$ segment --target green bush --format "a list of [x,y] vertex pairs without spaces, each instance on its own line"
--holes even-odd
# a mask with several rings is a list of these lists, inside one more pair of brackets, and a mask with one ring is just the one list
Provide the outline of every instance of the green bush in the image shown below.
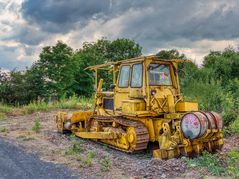
[[230,80],[224,90],[226,93],[227,94],[222,97],[224,97],[223,100],[224,106],[223,104],[224,109],[224,113],[223,118],[224,116],[224,121],[225,125],[229,125],[235,121],[239,116],[239,90],[238,85],[239,87],[239,82],[238,78],[237,78]]
[[191,83],[187,82],[187,86],[183,86],[182,89],[183,94],[186,96],[186,100],[187,98],[191,99],[195,99],[198,101],[200,110],[207,110],[222,111],[223,106],[222,105],[222,96],[221,98],[223,92],[220,85],[220,82],[218,81],[210,80],[212,81],[196,80],[191,80]]

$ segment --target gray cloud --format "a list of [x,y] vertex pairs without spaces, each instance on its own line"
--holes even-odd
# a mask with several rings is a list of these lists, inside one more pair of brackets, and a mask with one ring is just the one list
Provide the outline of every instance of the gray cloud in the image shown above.
[[21,28],[15,30],[15,34],[9,37],[2,39],[5,40],[16,40],[14,41],[19,42],[25,45],[28,45],[33,46],[37,45],[41,42],[49,37],[49,33],[47,33],[38,29],[33,26],[28,25]]
[[[216,40],[239,38],[239,33],[238,29],[239,25],[239,10],[238,12],[239,4],[235,1],[234,7],[230,7],[228,1],[219,1],[222,3],[218,3],[215,1],[211,1],[207,3],[204,1],[173,1],[168,1],[163,4],[161,0],[147,8],[144,8],[129,12],[127,16],[131,17],[124,22],[124,28],[120,35],[133,38],[145,47],[168,47],[178,39],[186,39],[187,42],[192,42],[205,39]],[[179,43],[174,45],[180,45]],[[184,45],[189,46],[186,44],[182,44]]]
[[[4,35],[0,36],[2,42],[10,40],[14,47],[7,47],[4,53],[4,46],[0,47],[0,57],[3,53],[4,58],[12,59],[20,54],[28,58],[37,51],[44,45],[53,45],[57,39],[62,39],[71,46],[75,48],[80,48],[83,41],[94,41],[101,37],[106,37],[110,39],[121,38],[123,37],[132,39],[139,43],[143,48],[143,53],[151,53],[163,48],[187,48],[187,52],[195,53],[195,56],[201,56],[214,47],[224,47],[227,42],[223,42],[224,44],[218,46],[217,42],[227,41],[236,46],[239,42],[239,33],[238,29],[239,25],[239,1],[235,0],[212,0],[210,1],[202,0],[193,1],[187,0],[91,0],[24,0],[19,11],[18,5],[10,4],[7,10],[16,12],[24,22],[19,21],[19,24],[14,25],[13,20],[5,19],[0,19],[2,34],[8,34],[9,26],[13,29],[10,35]],[[27,64],[27,60],[16,61],[16,65]],[[6,9],[5,4],[0,2],[0,8],[3,13]],[[9,66],[13,65],[14,60],[10,60]],[[14,48],[22,48],[17,53]],[[14,46],[14,42],[21,45]],[[210,40],[210,44],[204,42]],[[13,53],[9,53],[12,49]]]
[[90,19],[99,16],[98,18],[109,10],[109,4],[110,6],[109,0],[70,0],[67,1],[63,0],[26,0],[22,5],[22,11],[25,18],[30,21],[42,27],[42,29],[46,31],[57,32],[65,32],[71,29],[75,23],[79,22],[84,24]]
[[[175,0],[170,1],[166,0],[150,0],[146,1],[140,0],[123,0],[119,1],[113,0],[104,0],[100,1],[96,0],[91,1],[79,0],[72,0],[68,1],[60,0],[53,0],[49,1],[43,0],[26,0],[21,7],[25,18],[31,22],[39,25],[44,31],[51,32],[60,32],[65,33],[70,30],[80,30],[83,26],[78,24],[79,22],[85,26],[95,17],[100,20],[105,19],[102,22],[102,26],[109,21],[120,16],[127,16],[120,25],[124,27],[118,37],[126,37],[134,39],[139,42],[144,46],[144,44],[160,45],[161,48],[166,42],[174,41],[176,39],[180,39],[184,38],[193,41],[204,39],[215,39],[213,40],[230,39],[235,38],[239,36],[238,25],[239,27],[239,6],[237,0],[223,1],[218,1],[214,0],[210,1],[198,0],[200,1],[179,0],[181,1]],[[229,5],[233,3],[233,7]]]
[[[0,60],[0,68],[3,69],[7,69],[11,70],[15,68],[19,69],[23,69],[31,65],[33,61],[33,60],[26,59],[21,60],[17,60],[16,57],[19,56],[19,52],[18,52],[17,48],[10,47],[0,46],[0,55],[1,53]],[[29,50],[31,49],[26,49]]]

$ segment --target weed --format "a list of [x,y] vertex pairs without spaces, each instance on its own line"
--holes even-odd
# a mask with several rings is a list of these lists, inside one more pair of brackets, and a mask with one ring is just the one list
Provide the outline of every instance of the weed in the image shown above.
[[1,112],[0,113],[0,121],[5,121],[7,118],[6,114],[5,114]]
[[73,141],[74,141],[76,136],[74,135],[76,134],[72,133],[70,135],[70,140]]
[[197,167],[202,168],[207,168],[208,172],[209,172],[214,175],[219,176],[225,176],[227,173],[226,169],[224,165],[220,160],[220,159],[217,155],[213,155],[205,151],[197,158],[195,159],[186,159],[187,163],[187,165],[191,168]]
[[96,172],[95,176],[96,175],[97,176],[101,176],[101,173],[100,172]]
[[84,161],[85,166],[91,166],[92,164],[93,158],[95,157],[95,153],[93,151],[89,151],[87,155],[87,157]]
[[80,154],[79,153],[76,157],[77,162],[78,161],[81,161],[82,159],[82,158]]
[[39,133],[42,128],[42,126],[39,120],[40,119],[35,119],[32,127],[32,130],[36,132],[37,133]]
[[73,155],[75,153],[70,149],[68,149],[64,151],[64,154],[67,155]]
[[110,158],[106,156],[107,157],[105,157],[99,161],[100,167],[102,172],[110,171],[109,170],[112,165],[112,162]]
[[145,156],[150,159],[152,158],[152,153],[151,149],[147,149]]
[[88,156],[84,162],[85,166],[89,166],[87,167],[92,166],[92,164],[93,158],[90,158]]
[[88,158],[94,158],[95,156],[95,152],[93,151],[89,151],[87,155]]
[[75,143],[73,143],[71,147],[71,150],[74,152],[72,153],[77,153],[81,151],[81,147]]
[[3,133],[8,132],[8,129],[4,127],[5,128],[0,128],[0,132]]
[[107,144],[103,144],[103,148],[106,152],[109,148]]
[[74,134],[71,134],[70,138],[71,140],[71,145],[69,149],[65,151],[65,155],[71,155],[76,154],[83,151],[82,144],[77,140],[76,139]]
[[69,149],[65,151],[65,155],[71,155],[76,154],[82,151],[82,150],[81,146],[80,146],[75,143],[73,143]]

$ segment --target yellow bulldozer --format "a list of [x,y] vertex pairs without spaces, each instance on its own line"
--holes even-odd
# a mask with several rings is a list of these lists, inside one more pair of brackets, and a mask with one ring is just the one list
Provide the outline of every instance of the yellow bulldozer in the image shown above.
[[[210,152],[214,152],[221,149],[224,143],[222,131],[223,125],[222,117],[217,112],[206,112],[198,111],[198,102],[185,101],[180,92],[179,78],[178,73],[178,63],[190,61],[188,60],[173,59],[169,60],[160,59],[156,56],[144,56],[140,57],[88,67],[86,70],[93,70],[95,73],[95,83],[96,89],[94,109],[91,111],[83,111],[75,112],[70,115],[64,112],[58,112],[56,116],[56,122],[58,131],[62,133],[69,131],[81,138],[89,139],[106,144],[113,148],[126,152],[131,153],[142,151],[149,148],[152,149],[153,157],[164,159],[169,159],[175,157],[197,155],[206,150]],[[113,78],[113,83],[110,87],[109,91],[102,90],[103,83],[103,79],[98,80],[99,70],[107,70]]]

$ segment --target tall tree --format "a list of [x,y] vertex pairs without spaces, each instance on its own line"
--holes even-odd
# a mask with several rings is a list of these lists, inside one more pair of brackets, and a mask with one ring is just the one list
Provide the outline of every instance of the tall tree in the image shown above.
[[72,57],[73,55],[73,49],[66,44],[60,41],[59,40],[55,46],[50,46],[44,47],[41,53],[40,54],[40,58],[36,64],[36,68],[38,69],[38,72],[43,73],[47,91],[52,95],[55,95],[59,97],[65,94],[67,95],[71,95],[74,91],[72,91],[71,86],[73,85],[74,81],[74,77],[76,72],[76,68],[77,64]]

